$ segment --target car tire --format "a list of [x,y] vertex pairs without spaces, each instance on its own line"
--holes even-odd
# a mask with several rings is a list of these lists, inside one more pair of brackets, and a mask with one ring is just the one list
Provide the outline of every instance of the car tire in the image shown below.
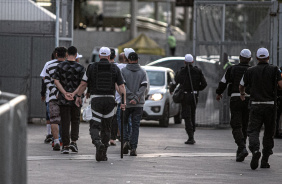
[[162,117],[159,121],[159,125],[162,127],[168,127],[169,123],[169,105],[167,102],[166,105],[165,105]]
[[182,117],[181,113],[182,109],[181,106],[180,106],[178,114],[175,116],[174,117],[174,123],[177,124],[181,124],[182,122]]

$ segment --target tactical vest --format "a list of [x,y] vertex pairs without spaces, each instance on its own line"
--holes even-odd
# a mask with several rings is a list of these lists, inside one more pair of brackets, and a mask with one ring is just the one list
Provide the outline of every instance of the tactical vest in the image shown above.
[[[242,78],[247,69],[251,66],[247,65],[243,65],[237,64],[239,65],[234,65],[231,70],[230,75],[230,80],[231,84],[228,87],[228,95],[231,95],[233,93],[239,93],[239,85]],[[249,88],[247,88],[245,92],[249,94]]]
[[93,94],[106,94],[110,93],[115,90],[115,84],[116,68],[114,64],[102,62],[97,62],[93,64],[92,65],[90,69],[90,82],[91,80],[90,89],[90,93]]

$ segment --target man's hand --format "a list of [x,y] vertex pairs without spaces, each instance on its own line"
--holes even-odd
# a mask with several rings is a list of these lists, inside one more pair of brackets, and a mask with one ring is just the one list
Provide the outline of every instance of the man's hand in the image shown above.
[[240,97],[243,102],[245,99],[245,94],[241,94]]
[[219,101],[221,100],[222,96],[223,95],[219,94],[216,96],[216,100]]
[[134,99],[129,102],[129,103],[135,105],[136,103],[136,101]]
[[44,102],[46,98],[45,96],[41,96],[41,101]]
[[72,93],[68,93],[67,91],[64,95],[65,99],[69,101],[75,100],[74,99]]
[[82,102],[81,97],[77,97],[75,102],[76,106],[80,107],[82,104]]
[[126,105],[127,104],[121,104],[120,108],[124,111],[125,111]]

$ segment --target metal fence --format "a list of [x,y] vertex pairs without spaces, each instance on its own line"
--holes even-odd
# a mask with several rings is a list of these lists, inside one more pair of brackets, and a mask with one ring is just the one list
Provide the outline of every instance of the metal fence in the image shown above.
[[[197,111],[197,122],[199,126],[224,126],[229,124],[229,100],[226,94],[221,102],[217,102],[215,99],[216,94],[215,91],[220,80],[228,67],[226,67],[229,60],[238,64],[239,54],[242,49],[247,48],[251,50],[254,59],[256,51],[259,47],[265,47],[269,49],[271,59],[270,63],[277,64],[278,24],[276,13],[278,12],[278,2],[230,1],[195,1],[194,6],[194,17],[193,54],[199,58],[208,59],[210,63],[203,64],[199,61],[196,63],[203,71],[207,79],[208,85],[207,89],[200,95],[200,102]],[[254,66],[254,60],[250,63]]]
[[50,0],[50,7],[43,7],[38,5],[37,1],[29,0],[0,0],[0,46],[1,54],[0,81],[0,88],[1,90],[13,93],[26,95],[28,99],[28,118],[45,117],[45,104],[41,100],[40,94],[41,88],[41,78],[39,76],[44,65],[47,61],[51,60],[51,55],[57,43],[59,42],[59,46],[69,46],[72,40],[72,23],[64,20],[73,18],[67,14],[72,14],[73,0],[57,0],[59,7],[59,17],[56,25],[56,16],[55,12],[51,13],[56,7],[56,0]]
[[0,150],[0,184],[12,184],[19,183],[23,184],[27,183],[27,174],[26,153],[27,135],[26,131],[27,125],[27,101],[26,96],[20,94],[20,96],[8,93],[4,93],[0,91],[0,143],[2,147]]

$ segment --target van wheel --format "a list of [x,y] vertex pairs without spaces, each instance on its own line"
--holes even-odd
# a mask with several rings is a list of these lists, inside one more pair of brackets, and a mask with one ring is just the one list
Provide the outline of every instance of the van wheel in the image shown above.
[[162,119],[159,120],[159,125],[162,127],[168,127],[169,123],[169,106],[167,103],[164,108],[163,115],[162,114]]
[[181,124],[182,122],[182,117],[181,113],[182,109],[181,106],[180,106],[178,114],[175,116],[174,117],[174,123],[177,124]]

